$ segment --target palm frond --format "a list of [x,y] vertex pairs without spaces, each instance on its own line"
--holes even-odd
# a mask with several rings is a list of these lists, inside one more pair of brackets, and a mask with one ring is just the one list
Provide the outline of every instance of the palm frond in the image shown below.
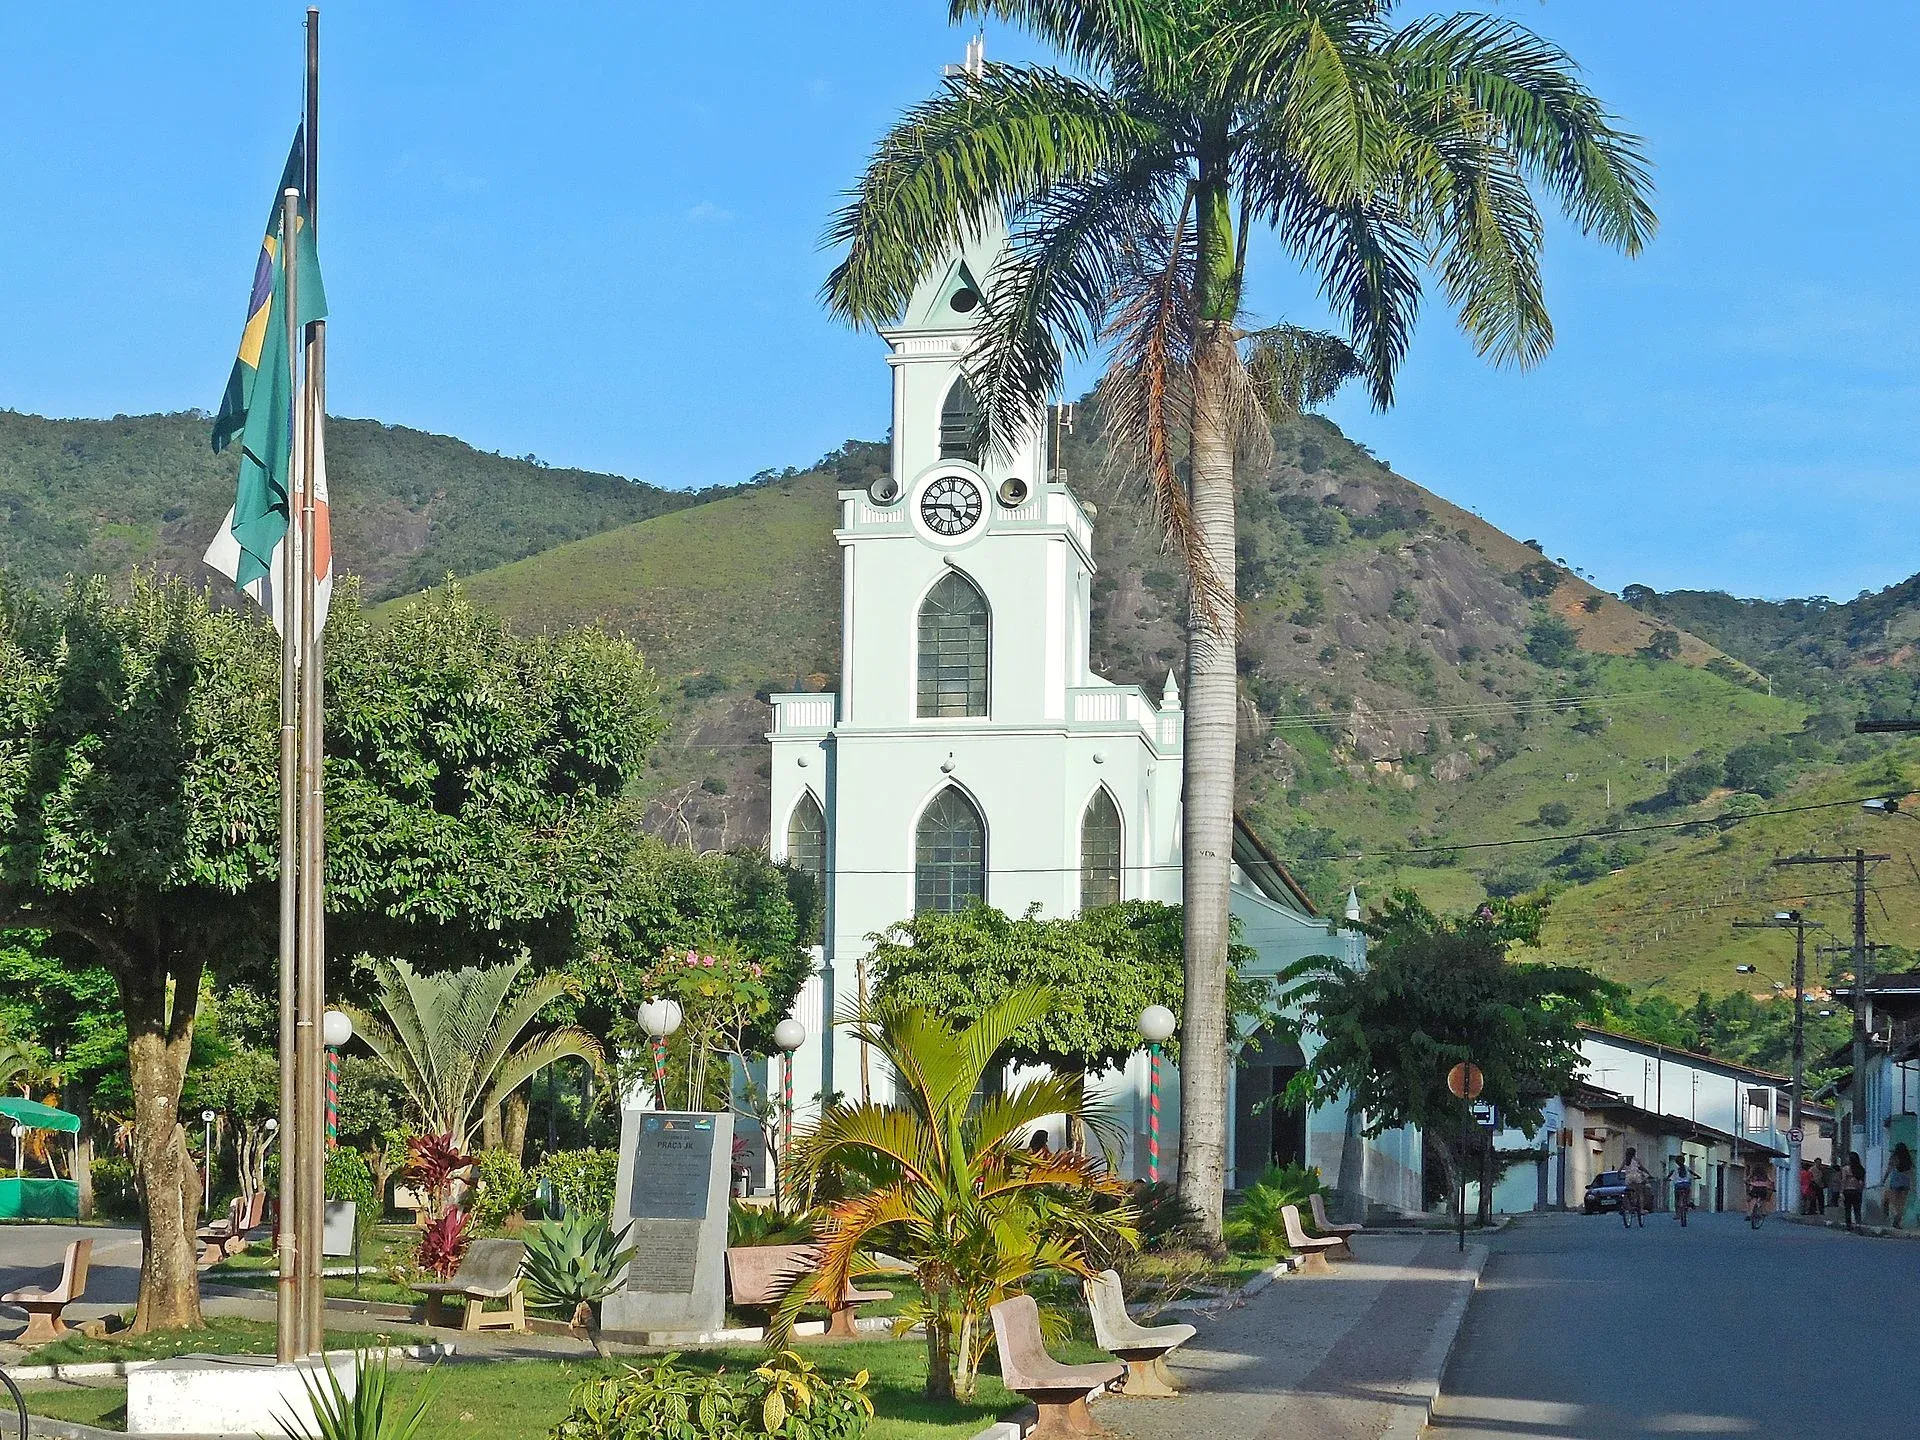
[[1109,74],[1162,74],[1177,53],[1175,17],[1162,0],[949,0],[950,20],[955,24],[989,17],[1021,26],[1098,73]]
[[849,202],[829,224],[827,244],[848,247],[846,256],[830,275],[822,293],[830,310],[852,323],[879,326],[898,318],[924,274],[951,252],[1058,185],[1082,181],[1122,168],[1153,135],[1115,96],[1057,71],[992,65],[982,76],[950,76],[939,94],[915,107],[883,138]]
[[1249,332],[1242,338],[1245,372],[1253,398],[1264,418],[1270,422],[1296,417],[1332,398],[1346,381],[1364,373],[1361,361],[1344,339],[1333,334],[1283,324]]

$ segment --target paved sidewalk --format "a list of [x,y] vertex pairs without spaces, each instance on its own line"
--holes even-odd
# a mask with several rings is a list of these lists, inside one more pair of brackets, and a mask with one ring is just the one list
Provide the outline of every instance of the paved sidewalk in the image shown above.
[[1473,1243],[1461,1255],[1452,1236],[1380,1233],[1358,1237],[1356,1260],[1337,1262],[1331,1275],[1298,1274],[1284,1279],[1245,1302],[1211,1315],[1181,1315],[1199,1325],[1201,1333],[1172,1359],[1185,1395],[1174,1401],[1107,1399],[1096,1407],[1098,1421],[1132,1440],[1289,1440],[1298,1436],[1337,1440],[1417,1435],[1424,1423],[1487,1250]]

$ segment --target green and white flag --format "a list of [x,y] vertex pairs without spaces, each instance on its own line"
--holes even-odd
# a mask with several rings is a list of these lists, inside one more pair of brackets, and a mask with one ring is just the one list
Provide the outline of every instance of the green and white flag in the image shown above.
[[[327,308],[304,191],[304,134],[297,130],[263,239],[239,350],[213,429],[212,444],[218,454],[239,434],[242,453],[235,503],[206,552],[204,561],[270,613],[277,629],[284,631],[283,600],[278,587],[291,495],[293,408],[297,398],[287,347],[287,316],[281,196],[286,189],[302,190],[297,216],[297,282],[300,326],[326,317]],[[330,529],[321,434],[316,432],[314,442],[316,633],[324,625],[332,586]]]

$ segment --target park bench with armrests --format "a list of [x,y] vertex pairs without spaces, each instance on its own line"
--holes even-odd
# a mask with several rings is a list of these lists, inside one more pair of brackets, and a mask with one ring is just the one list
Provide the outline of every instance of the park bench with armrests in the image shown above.
[[1327,1258],[1328,1252],[1337,1252],[1352,1256],[1352,1251],[1344,1237],[1330,1235],[1318,1237],[1310,1236],[1306,1233],[1297,1205],[1287,1205],[1281,1208],[1288,1246],[1302,1259],[1304,1269],[1325,1271],[1329,1268]]
[[93,1239],[71,1241],[66,1247],[58,1280],[53,1287],[24,1287],[0,1296],[0,1303],[18,1306],[28,1312],[28,1325],[14,1343],[26,1345],[49,1343],[71,1332],[61,1317],[63,1309],[85,1293]]
[[1323,1196],[1317,1191],[1310,1196],[1310,1208],[1315,1229],[1322,1235],[1337,1236],[1345,1240],[1364,1231],[1364,1225],[1357,1223],[1334,1223],[1329,1218]]
[[199,1261],[202,1266],[218,1263],[223,1258],[241,1253],[246,1249],[254,1232],[262,1226],[267,1198],[266,1192],[260,1189],[250,1197],[236,1196],[230,1203],[225,1217],[206,1225],[196,1232],[196,1239],[203,1246]]
[[1195,1326],[1179,1323],[1148,1327],[1138,1324],[1128,1315],[1121,1279],[1115,1270],[1107,1270],[1082,1282],[1092,1321],[1096,1343],[1126,1363],[1128,1377],[1121,1393],[1131,1396],[1166,1398],[1178,1393],[1166,1364],[1166,1355],[1196,1336]]
[[1095,1422],[1086,1405],[1089,1394],[1112,1383],[1125,1373],[1126,1367],[1118,1361],[1073,1365],[1059,1363],[1044,1348],[1037,1303],[1031,1296],[1014,1296],[991,1307],[1004,1385],[1034,1401],[1040,1418],[1027,1440],[1065,1440],[1106,1433]]
[[[412,1288],[427,1297],[427,1325],[445,1325],[444,1302],[450,1296],[467,1300],[461,1328],[469,1332],[503,1327],[519,1334],[528,1331],[519,1272],[526,1252],[524,1242],[508,1239],[483,1239],[474,1241],[453,1277],[448,1281],[416,1284]],[[485,1307],[488,1301],[505,1301],[505,1308],[489,1312]]]
[[[809,1273],[818,1263],[818,1251],[813,1245],[733,1246],[725,1252],[732,1302],[738,1308],[771,1310],[783,1300],[796,1277]],[[843,1287],[837,1299],[829,1306],[828,1336],[836,1338],[854,1338],[858,1333],[856,1321],[858,1305],[892,1299],[892,1291],[858,1289],[849,1284]]]

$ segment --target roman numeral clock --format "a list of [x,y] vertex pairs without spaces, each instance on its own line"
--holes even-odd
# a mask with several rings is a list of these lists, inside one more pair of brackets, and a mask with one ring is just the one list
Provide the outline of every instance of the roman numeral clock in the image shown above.
[[981,521],[985,506],[984,497],[978,483],[965,476],[949,475],[938,478],[923,491],[919,504],[921,519],[930,531],[945,538],[957,538],[971,531]]

